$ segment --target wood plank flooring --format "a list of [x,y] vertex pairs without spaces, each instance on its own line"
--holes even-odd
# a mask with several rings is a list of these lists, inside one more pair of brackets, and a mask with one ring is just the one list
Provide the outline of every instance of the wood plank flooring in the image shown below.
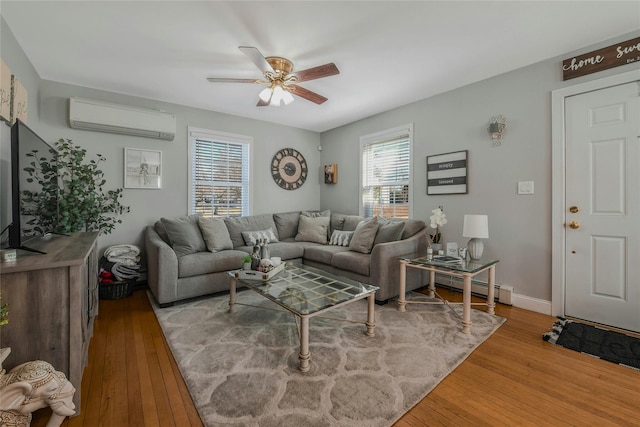
[[[544,342],[541,338],[554,321],[553,317],[498,304],[495,312],[509,320],[428,395],[397,422],[395,427],[448,426],[588,426],[640,426],[640,372]],[[102,300],[89,351],[89,363],[84,372],[82,387],[82,411],[79,415],[62,423],[65,427],[96,426],[114,427],[131,426],[203,426],[144,291],[138,290],[130,297],[119,300]],[[50,413],[48,408],[35,412],[32,427],[44,427]],[[452,300],[461,300],[461,293],[439,289],[440,294]]]

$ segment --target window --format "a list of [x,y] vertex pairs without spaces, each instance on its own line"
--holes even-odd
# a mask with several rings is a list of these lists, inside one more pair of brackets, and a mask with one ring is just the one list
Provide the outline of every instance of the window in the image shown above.
[[189,199],[189,212],[207,217],[232,217],[249,215],[250,209],[250,150],[252,141],[251,137],[223,133],[199,129],[189,128],[189,174],[190,178]]
[[411,192],[412,172],[411,161],[413,124],[408,125],[365,136],[360,138],[361,154],[361,202],[360,215],[367,217],[379,216],[384,217],[410,218],[412,214]]

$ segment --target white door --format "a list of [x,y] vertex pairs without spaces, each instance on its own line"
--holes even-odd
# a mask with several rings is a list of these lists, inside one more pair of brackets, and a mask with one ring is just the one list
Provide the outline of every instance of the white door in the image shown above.
[[565,101],[566,137],[566,242],[565,315],[633,331],[640,332],[640,81],[568,97]]

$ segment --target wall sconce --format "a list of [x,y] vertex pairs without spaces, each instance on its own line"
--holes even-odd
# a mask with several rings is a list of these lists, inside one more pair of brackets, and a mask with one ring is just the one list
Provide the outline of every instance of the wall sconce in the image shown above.
[[499,115],[491,118],[487,130],[490,135],[492,142],[492,146],[497,146],[501,144],[502,140],[502,135],[506,127],[506,119],[503,115]]

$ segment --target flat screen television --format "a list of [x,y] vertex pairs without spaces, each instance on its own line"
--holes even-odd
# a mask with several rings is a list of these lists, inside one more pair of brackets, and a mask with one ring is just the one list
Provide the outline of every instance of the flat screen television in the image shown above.
[[[58,186],[57,161],[57,151],[20,120],[16,120],[11,129],[11,171],[12,193],[12,222],[9,228],[9,246],[13,248],[42,252],[25,246],[28,241],[55,231],[58,223],[58,194],[56,190]],[[47,213],[48,220],[43,222],[37,222],[32,214],[35,210]]]

